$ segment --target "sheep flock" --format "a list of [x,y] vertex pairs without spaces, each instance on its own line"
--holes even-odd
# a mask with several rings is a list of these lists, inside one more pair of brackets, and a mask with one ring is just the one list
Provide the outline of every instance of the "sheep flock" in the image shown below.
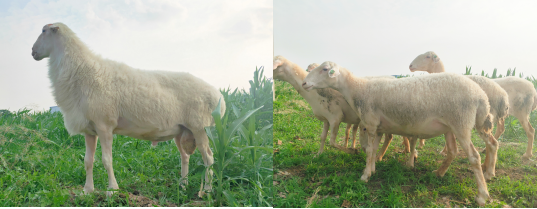
[[[524,79],[512,76],[503,78],[491,79],[481,76],[446,73],[442,61],[436,53],[429,51],[416,57],[408,67],[412,71],[425,71],[430,74],[396,79],[390,76],[366,77],[355,76],[350,71],[334,62],[327,61],[320,64],[310,64],[306,71],[282,56],[274,57],[273,78],[290,83],[294,88],[310,105],[316,118],[324,122],[324,127],[321,137],[321,146],[315,157],[322,153],[325,138],[329,127],[331,132],[330,145],[347,153],[358,153],[355,143],[348,147],[347,138],[355,139],[355,131],[348,137],[351,124],[359,127],[360,149],[366,153],[366,166],[360,179],[366,183],[375,171],[375,163],[381,160],[394,135],[402,135],[404,150],[409,153],[406,166],[413,167],[417,154],[416,145],[420,139],[419,148],[423,149],[424,140],[444,135],[446,145],[440,154],[445,155],[444,160],[438,169],[433,171],[438,177],[444,176],[457,154],[459,145],[467,156],[477,187],[476,203],[482,206],[491,198],[488,191],[487,182],[493,180],[496,174],[495,170],[499,146],[498,140],[505,130],[505,118],[509,115],[516,117],[525,131],[528,141],[526,153],[521,157],[520,161],[530,161],[533,156],[532,152],[535,130],[529,122],[529,114],[537,108],[537,93],[532,83]],[[485,158],[483,162],[471,139],[473,129],[485,145]],[[347,123],[346,139],[343,146],[336,144],[337,128],[341,122]],[[378,149],[383,134],[385,137],[383,148]],[[496,125],[496,133],[491,132]]]

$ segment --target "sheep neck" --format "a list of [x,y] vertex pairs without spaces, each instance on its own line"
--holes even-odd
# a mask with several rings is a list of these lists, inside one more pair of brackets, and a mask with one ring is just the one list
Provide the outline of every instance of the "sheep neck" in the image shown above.
[[289,73],[291,74],[287,80],[286,78],[286,82],[290,83],[297,91],[302,97],[306,99],[309,103],[313,101],[314,98],[319,96],[317,92],[318,91],[305,91],[302,86],[302,84],[304,80],[308,73],[299,66],[293,63],[290,67],[291,67]]
[[[339,69],[340,74],[337,78],[337,81],[330,87],[340,92],[349,104],[355,104],[354,100],[358,97],[362,97],[360,96],[365,94],[364,93],[366,86],[369,81],[366,79],[355,76],[349,71],[343,67]],[[361,113],[355,105],[350,105],[353,110],[360,116]]]
[[440,73],[445,72],[444,66],[442,61],[440,59],[437,63],[433,63],[433,65],[432,69],[428,70],[428,73]]
[[53,94],[56,102],[63,110],[68,110],[77,106],[73,101],[81,102],[82,100],[83,94],[88,93],[83,91],[85,85],[89,83],[95,83],[99,76],[98,70],[97,61],[99,57],[89,50],[87,46],[76,37],[61,37],[56,44],[56,47],[52,51],[49,57],[49,77],[51,80],[53,90]]

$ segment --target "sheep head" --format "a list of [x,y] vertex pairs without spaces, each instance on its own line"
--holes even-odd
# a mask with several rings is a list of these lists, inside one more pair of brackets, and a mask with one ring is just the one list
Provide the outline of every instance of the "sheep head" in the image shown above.
[[276,56],[275,56],[273,60],[273,77],[274,79],[283,80],[284,75],[285,76],[286,71],[285,69],[287,65],[287,59],[280,55]]
[[53,49],[58,38],[59,25],[55,23],[56,24],[48,24],[43,27],[42,31],[32,48],[32,54],[31,54],[34,59],[38,61],[50,56],[50,54]]
[[319,89],[331,87],[334,87],[338,77],[340,74],[339,70],[339,66],[334,62],[326,61],[317,67],[311,70],[304,80],[302,85],[305,90],[309,91],[312,89]]
[[319,66],[319,64],[315,63],[313,63],[309,65],[308,66],[306,70],[308,72],[309,72],[315,68]]
[[440,68],[436,67],[436,64],[441,61],[440,60],[439,56],[435,53],[432,51],[428,51],[428,52],[418,55],[411,63],[409,67],[409,68],[411,72],[420,71],[426,71],[430,73],[441,73],[436,71],[441,70],[439,69],[443,70],[443,68]]

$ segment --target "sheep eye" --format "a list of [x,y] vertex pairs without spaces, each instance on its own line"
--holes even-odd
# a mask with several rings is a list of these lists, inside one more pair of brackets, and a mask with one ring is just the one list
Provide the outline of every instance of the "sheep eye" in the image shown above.
[[45,31],[46,30],[42,30],[43,34]]
[[323,71],[327,71],[329,69],[324,68],[326,69],[323,69]]
[[428,58],[430,58],[430,56],[425,57]]

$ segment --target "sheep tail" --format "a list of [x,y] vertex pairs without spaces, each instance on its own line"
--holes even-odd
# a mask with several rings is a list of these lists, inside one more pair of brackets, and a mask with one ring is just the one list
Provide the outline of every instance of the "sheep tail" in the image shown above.
[[501,119],[506,117],[508,114],[508,107],[509,109],[507,102],[505,101],[507,100],[502,98],[500,101],[496,111],[496,121],[500,121]]
[[479,106],[477,110],[476,119],[476,129],[480,132],[488,133],[492,133],[493,125],[492,120],[492,116],[489,112],[488,103],[483,100],[481,100]]

